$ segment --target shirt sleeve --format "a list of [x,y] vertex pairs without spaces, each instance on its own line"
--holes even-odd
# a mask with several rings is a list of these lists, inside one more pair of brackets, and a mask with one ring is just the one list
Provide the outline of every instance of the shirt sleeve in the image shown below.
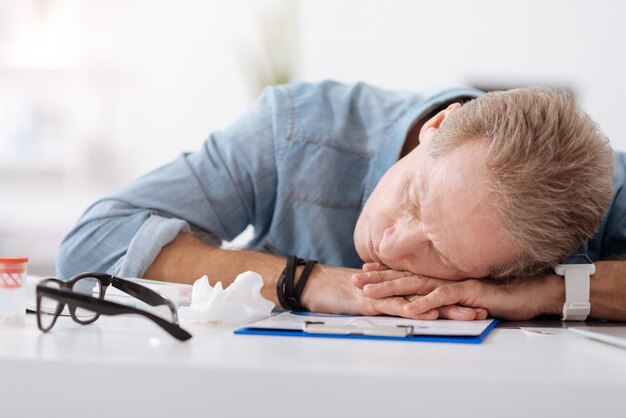
[[623,186],[626,182],[626,155],[621,152],[615,152],[615,171],[613,179],[613,195],[611,204],[600,229],[603,233],[598,235],[597,239],[601,239],[601,243],[596,246],[601,248],[599,259],[622,259],[626,254],[626,191]]
[[587,254],[593,261],[617,259],[622,259],[626,254],[626,190],[623,188],[626,183],[626,154],[619,151],[614,151],[614,172],[612,182],[612,200],[600,225],[594,236],[587,240],[576,252]]
[[165,245],[169,243],[181,232],[192,232],[205,241],[217,244],[222,240],[232,240],[250,224],[262,231],[270,223],[276,199],[276,153],[280,150],[279,139],[284,137],[289,115],[288,101],[284,91],[279,86],[265,89],[259,99],[246,114],[225,131],[212,133],[198,152],[183,154],[172,162],[136,180],[121,190],[95,203],[82,215],[77,224],[63,240],[57,256],[57,274],[64,279],[82,271],[102,271],[125,277],[141,277]]

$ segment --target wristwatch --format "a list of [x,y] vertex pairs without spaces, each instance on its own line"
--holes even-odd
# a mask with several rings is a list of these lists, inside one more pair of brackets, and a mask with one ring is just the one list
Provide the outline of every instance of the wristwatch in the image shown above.
[[565,300],[562,319],[564,321],[585,321],[590,312],[590,275],[595,274],[595,266],[586,254],[577,254],[568,257],[555,267],[554,270],[557,275],[564,276],[565,286]]

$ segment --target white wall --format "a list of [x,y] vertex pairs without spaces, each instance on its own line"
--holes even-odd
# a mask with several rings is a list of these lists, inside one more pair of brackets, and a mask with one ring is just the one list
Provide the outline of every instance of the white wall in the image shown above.
[[580,103],[601,125],[617,149],[626,149],[626,120],[620,105],[626,92],[626,24],[626,3],[607,0],[590,1],[578,0],[535,0],[513,1],[483,0],[394,1],[374,0],[313,0],[303,2],[301,10],[302,77],[311,80],[334,78],[348,81],[363,80],[398,89],[413,89],[457,83],[501,84],[508,85],[545,84],[570,88],[575,92]]
[[178,1],[119,0],[99,1],[67,0],[0,0],[0,194],[4,196],[0,211],[0,255],[30,255],[32,271],[41,274],[53,274],[52,265],[57,246],[83,210],[98,197],[114,190],[143,173],[176,157],[181,151],[198,149],[209,132],[223,128],[245,110],[256,94],[243,65],[243,51],[254,50],[258,29],[257,15],[271,12],[278,2],[245,0],[213,1],[182,0]]

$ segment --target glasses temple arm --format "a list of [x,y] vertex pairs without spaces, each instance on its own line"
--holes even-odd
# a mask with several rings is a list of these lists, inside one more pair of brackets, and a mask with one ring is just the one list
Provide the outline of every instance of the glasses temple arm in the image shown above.
[[137,314],[145,317],[153,321],[172,336],[182,341],[189,340],[192,336],[178,325],[170,322],[151,313],[132,307],[109,301],[97,299],[90,296],[73,293],[69,291],[58,289],[51,289],[36,289],[39,293],[43,294],[47,297],[52,298],[64,303],[89,310],[104,315],[112,316],[122,314]]
[[174,303],[167,297],[147,287],[128,280],[112,276],[111,277],[111,282],[114,287],[152,306],[156,306],[167,305],[172,314],[174,322],[178,323],[177,309]]

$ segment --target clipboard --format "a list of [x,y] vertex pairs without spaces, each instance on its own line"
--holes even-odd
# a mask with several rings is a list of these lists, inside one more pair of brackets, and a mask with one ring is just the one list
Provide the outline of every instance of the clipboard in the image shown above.
[[239,335],[290,336],[294,337],[337,338],[403,341],[412,342],[416,341],[453,343],[480,344],[497,325],[498,320],[492,319],[481,321],[458,321],[446,320],[422,321],[391,317],[375,317],[321,314],[306,312],[298,312],[286,311],[234,331]]

